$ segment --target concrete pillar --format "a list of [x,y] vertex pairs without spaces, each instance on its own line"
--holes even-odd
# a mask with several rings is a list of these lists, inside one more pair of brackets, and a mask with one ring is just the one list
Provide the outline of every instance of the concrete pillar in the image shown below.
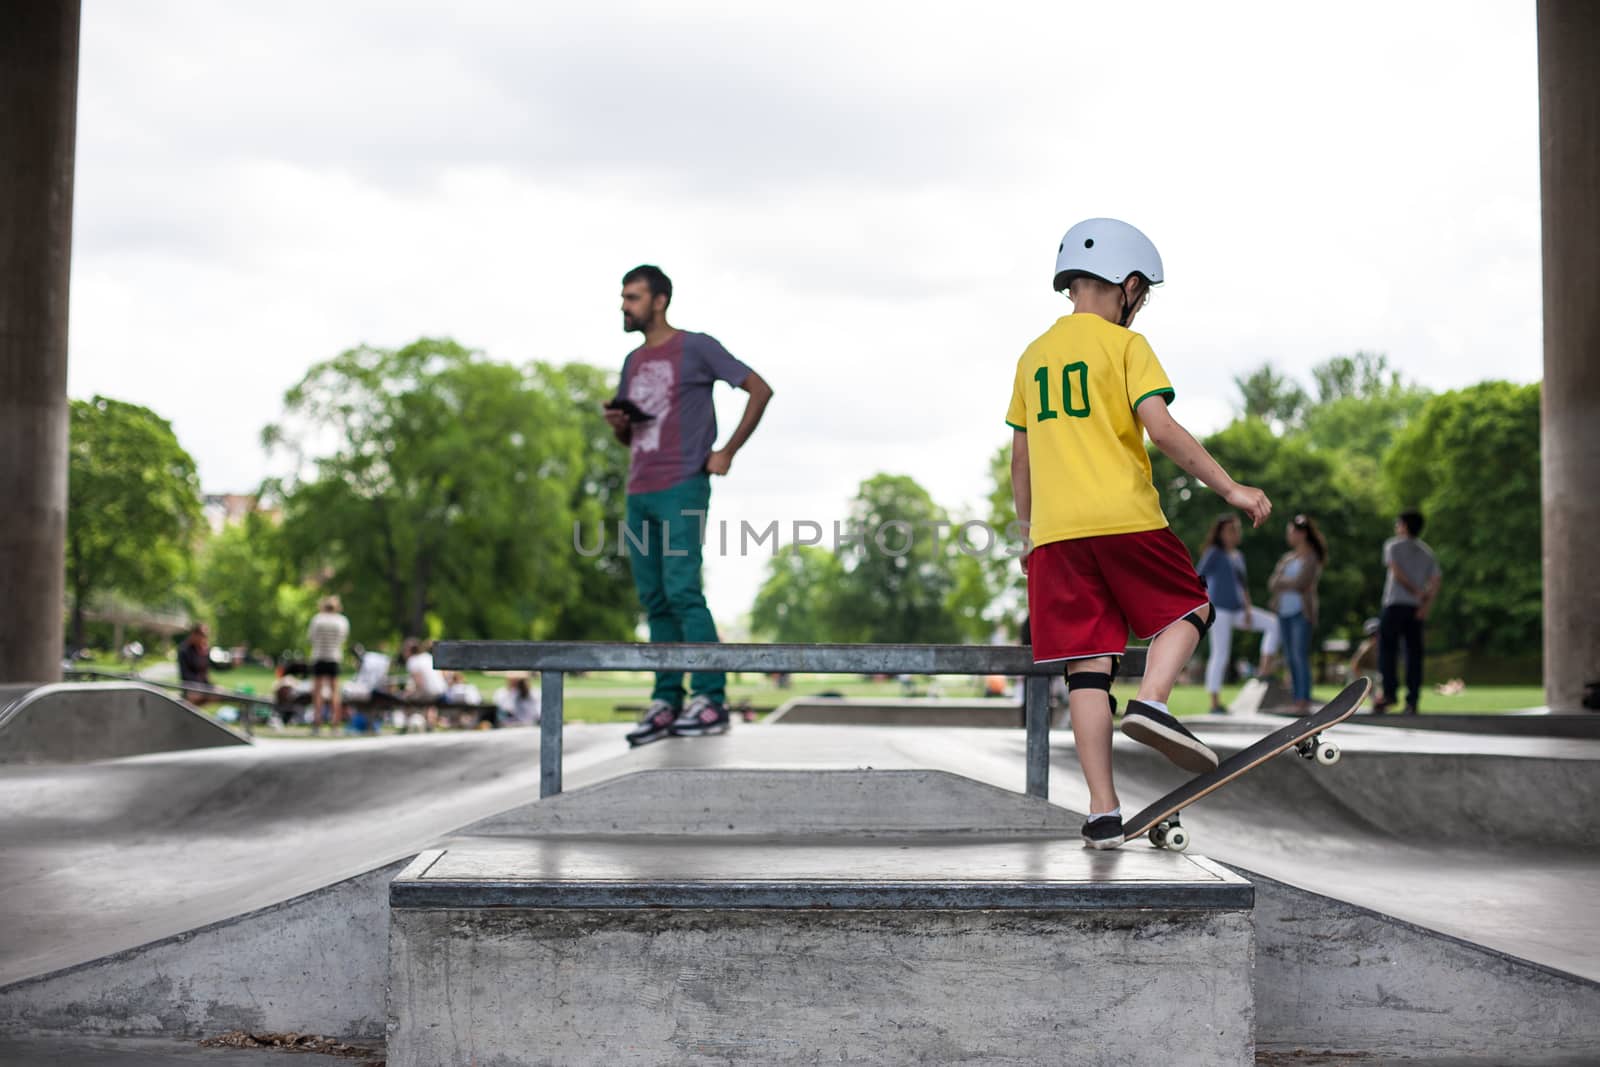
[[59,681],[62,640],[68,415],[66,392],[68,314],[80,0],[8,0],[0,34],[0,268],[0,682]]
[[1541,165],[1544,341],[1542,435],[1545,676],[1548,702],[1553,711],[1581,711],[1586,686],[1600,685],[1600,568],[1594,567],[1593,552],[1600,529],[1600,306],[1600,74],[1600,5],[1589,0],[1540,0],[1537,6]]

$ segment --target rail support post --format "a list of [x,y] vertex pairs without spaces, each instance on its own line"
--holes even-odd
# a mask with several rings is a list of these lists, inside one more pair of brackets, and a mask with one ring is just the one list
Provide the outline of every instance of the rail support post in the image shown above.
[[541,672],[541,740],[540,753],[541,771],[540,794],[542,799],[562,792],[562,770],[564,673],[558,670],[546,669]]
[[1029,676],[1025,679],[1026,751],[1026,791],[1028,795],[1048,800],[1049,764],[1049,691],[1052,678],[1048,676]]

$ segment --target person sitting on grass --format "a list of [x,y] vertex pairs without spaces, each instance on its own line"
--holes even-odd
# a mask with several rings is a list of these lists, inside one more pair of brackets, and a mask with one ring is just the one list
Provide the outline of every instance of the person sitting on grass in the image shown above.
[[213,700],[209,675],[210,661],[209,628],[203,623],[196,622],[177,649],[177,664],[179,680],[183,683],[193,683],[197,688],[184,688],[184,699],[197,706],[201,706]]

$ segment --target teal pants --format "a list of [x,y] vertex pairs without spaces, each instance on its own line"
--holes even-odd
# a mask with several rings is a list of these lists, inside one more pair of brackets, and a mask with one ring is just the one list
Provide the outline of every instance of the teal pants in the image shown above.
[[[628,495],[626,516],[627,542],[633,579],[648,620],[650,642],[718,642],[718,635],[702,591],[702,536],[710,494],[710,476],[702,473],[662,491]],[[657,672],[652,698],[681,708],[685,694],[682,672]],[[725,703],[725,673],[697,672],[690,676],[690,694]]]

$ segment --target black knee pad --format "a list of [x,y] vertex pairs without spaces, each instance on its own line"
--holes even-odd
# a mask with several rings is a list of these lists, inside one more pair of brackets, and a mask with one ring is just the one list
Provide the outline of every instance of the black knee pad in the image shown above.
[[1184,616],[1182,621],[1188,622],[1196,628],[1200,637],[1204,637],[1210,628],[1216,613],[1214,605],[1206,618],[1202,619],[1197,612],[1192,612]]
[[1087,671],[1081,671],[1067,674],[1067,680],[1069,692],[1081,689],[1097,689],[1109,692],[1114,675],[1108,673]]
[[1109,673],[1089,671],[1083,671],[1067,674],[1068,693],[1081,689],[1089,689],[1106,691],[1112,713],[1114,716],[1118,708],[1116,698],[1109,693],[1115,674],[1116,660],[1113,661],[1113,671]]

